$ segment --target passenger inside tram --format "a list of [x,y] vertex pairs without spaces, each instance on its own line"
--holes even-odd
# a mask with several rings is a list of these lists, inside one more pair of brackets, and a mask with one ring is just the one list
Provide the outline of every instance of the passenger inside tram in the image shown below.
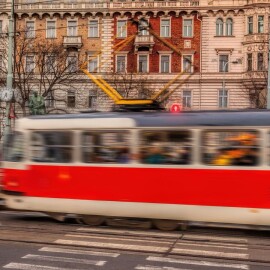
[[221,132],[216,132],[216,138],[219,138],[220,144],[226,145],[226,146],[216,149],[216,153],[213,157],[209,159],[205,159],[205,161],[213,165],[226,166],[256,166],[259,161],[259,149],[256,145],[257,137],[254,133],[245,132],[245,133],[241,132],[240,134],[234,131],[229,133]]

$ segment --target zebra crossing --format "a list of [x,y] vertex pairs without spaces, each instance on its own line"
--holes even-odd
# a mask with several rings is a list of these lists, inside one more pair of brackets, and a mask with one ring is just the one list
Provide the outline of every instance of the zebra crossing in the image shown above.
[[[236,237],[224,237],[204,235],[188,234],[183,235],[179,232],[168,233],[148,231],[139,231],[99,228],[91,228],[82,227],[72,233],[68,233],[57,239],[50,245],[44,246],[39,248],[34,252],[23,256],[3,266],[2,269],[35,270],[94,270],[98,269],[102,270],[119,269],[123,269],[126,256],[136,256],[136,263],[125,270],[195,270],[200,269],[205,270],[236,269],[251,270],[247,263],[249,258],[247,244],[247,239]],[[141,255],[142,251],[153,255]],[[136,251],[140,252],[139,256]]]

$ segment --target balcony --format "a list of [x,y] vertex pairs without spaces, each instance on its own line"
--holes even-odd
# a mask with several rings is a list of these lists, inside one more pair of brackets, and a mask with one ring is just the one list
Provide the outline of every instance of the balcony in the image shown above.
[[[137,10],[153,8],[158,10],[161,8],[191,8],[200,6],[200,0],[181,0],[165,1],[153,0],[147,1],[143,0],[141,1],[137,0],[133,1],[124,0],[120,1],[119,0],[107,1],[83,1],[76,3],[65,3],[65,1],[58,1],[58,3],[43,3],[42,1],[39,3],[30,3],[26,0],[21,0],[16,6],[17,11],[30,10],[54,9],[65,10],[75,9],[77,10],[81,9],[82,10],[89,8],[98,10],[107,9],[128,9],[128,10],[132,9]],[[263,1],[261,0],[248,0],[251,1]],[[265,1],[270,1],[270,0],[262,0]]]
[[73,47],[74,48],[80,49],[82,46],[82,37],[80,36],[64,36],[64,38],[63,45],[65,49]]
[[138,52],[139,48],[142,48],[147,47],[150,53],[152,53],[152,50],[155,43],[154,41],[154,37],[151,35],[137,35],[135,39],[134,46],[135,44],[135,53]]
[[244,44],[257,43],[259,42],[264,43],[268,43],[268,34],[260,33],[257,33],[253,34],[245,35],[244,38],[243,44],[246,45]]

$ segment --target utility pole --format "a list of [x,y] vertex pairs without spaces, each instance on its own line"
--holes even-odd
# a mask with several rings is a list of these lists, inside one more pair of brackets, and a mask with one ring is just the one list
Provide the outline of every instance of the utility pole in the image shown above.
[[[12,89],[13,87],[13,63],[14,43],[14,17],[14,0],[11,0],[11,11],[9,20],[8,37],[8,71],[6,83],[6,87],[9,89]],[[10,120],[9,116],[10,110],[10,101],[6,102],[6,107],[5,126],[4,135],[6,135],[9,133],[10,127]]]

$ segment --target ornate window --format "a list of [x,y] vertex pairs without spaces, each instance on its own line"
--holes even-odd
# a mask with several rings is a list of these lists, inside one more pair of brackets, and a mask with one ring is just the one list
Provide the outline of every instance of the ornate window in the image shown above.
[[223,36],[223,20],[220,18],[219,17],[216,21],[216,35],[219,36]]
[[264,70],[264,54],[262,53],[258,53],[257,56],[257,70],[260,71]]
[[227,72],[229,71],[228,67],[229,61],[229,55],[227,54],[222,54],[220,55],[219,56],[219,72]]
[[264,17],[265,16],[261,15],[259,16],[258,17],[258,33],[263,33],[264,31]]
[[253,69],[253,58],[252,53],[248,53],[247,56],[247,71],[252,71]]
[[252,17],[248,17],[248,34],[253,34],[253,17],[251,16]]
[[226,23],[226,35],[228,36],[232,36],[233,34],[233,20],[231,18],[227,18]]

